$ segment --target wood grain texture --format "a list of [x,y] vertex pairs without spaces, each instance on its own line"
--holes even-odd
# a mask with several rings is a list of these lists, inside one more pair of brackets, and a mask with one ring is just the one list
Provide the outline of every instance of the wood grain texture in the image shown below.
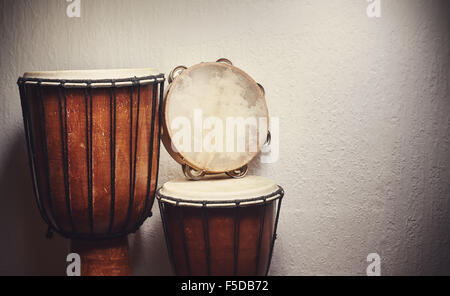
[[[188,255],[188,261],[191,275],[198,276],[208,275],[207,262],[207,254],[204,236],[205,225],[202,221],[203,209],[196,207],[181,207],[167,204],[164,208],[164,214],[167,220],[167,225],[170,248],[173,254],[172,258],[177,276],[190,275],[183,245],[183,231],[186,239],[186,247]],[[239,244],[237,262],[237,276],[265,275],[268,263],[274,228],[274,220],[275,202],[268,202],[265,208],[261,205],[243,207],[239,209]],[[237,242],[235,238],[235,222],[236,208],[212,208],[207,211],[210,254],[210,271],[212,276],[233,276],[235,263],[234,247]],[[258,245],[260,234],[260,229],[263,215],[264,219],[260,253],[258,255]],[[182,222],[185,228],[181,228],[180,217],[180,211],[182,211]],[[256,263],[259,255],[259,264]]]
[[96,241],[75,240],[71,240],[70,249],[71,253],[76,253],[80,255],[81,263],[81,276],[130,276],[131,274],[128,240],[126,236],[117,239]]
[[[88,90],[81,88],[65,88],[67,101],[56,86],[42,85],[26,85],[26,93],[25,102],[28,106],[31,125],[32,143],[35,148],[37,189],[43,205],[43,210],[54,225],[62,231],[69,234],[96,236],[131,231],[137,227],[148,213],[153,202],[156,185],[158,150],[159,115],[158,111],[159,103],[158,88],[150,85],[134,86],[116,88],[116,112],[114,112],[114,103],[111,88],[95,88]],[[67,151],[67,185],[64,174],[64,145]],[[89,197],[91,193],[92,214],[89,209]],[[155,120],[152,128],[152,114]],[[69,208],[71,212],[72,221],[70,221]],[[64,136],[67,129],[67,140]],[[113,159],[111,152],[116,155]],[[89,146],[92,151],[90,156]],[[92,95],[92,106],[90,101]],[[110,140],[115,139],[115,143]]]

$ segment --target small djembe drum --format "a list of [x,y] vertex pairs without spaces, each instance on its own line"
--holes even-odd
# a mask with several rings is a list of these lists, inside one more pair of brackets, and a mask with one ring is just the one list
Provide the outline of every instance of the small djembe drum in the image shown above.
[[220,59],[216,62],[201,63],[190,67],[178,66],[170,73],[168,90],[165,96],[163,111],[163,129],[162,140],[167,151],[180,164],[187,179],[167,182],[157,193],[168,251],[176,275],[264,275],[268,273],[273,250],[283,191],[277,184],[266,178],[254,176],[245,177],[248,169],[247,164],[256,157],[266,143],[270,143],[269,120],[264,89],[242,70],[236,67],[227,59]]
[[159,152],[161,102],[163,93],[164,75],[150,69],[130,70],[107,70],[40,72],[26,73],[18,81],[22,106],[29,160],[37,204],[43,219],[49,225],[49,235],[54,231],[71,240],[71,251],[81,256],[81,275],[130,275],[127,234],[135,232],[150,214],[157,184]]
[[269,269],[274,246],[281,203],[284,194],[283,189],[267,178],[255,176],[248,176],[241,179],[226,179],[214,177],[209,177],[199,181],[179,180],[167,182],[158,190],[157,194],[169,256],[174,270],[177,275],[214,276],[256,276],[267,275]]

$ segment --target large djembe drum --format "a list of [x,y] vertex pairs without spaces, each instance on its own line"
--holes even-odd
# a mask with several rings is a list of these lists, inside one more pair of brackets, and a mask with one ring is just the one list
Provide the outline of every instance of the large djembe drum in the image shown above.
[[127,234],[135,232],[150,214],[157,184],[159,152],[160,124],[164,76],[151,69],[135,69],[131,70],[107,70],[40,72],[26,73],[18,80],[30,164],[37,205],[44,220],[49,225],[49,234],[54,231],[71,240],[71,251],[79,254],[81,258],[81,270],[83,275],[130,275]]
[[158,190],[157,194],[169,256],[174,270],[177,275],[216,276],[257,276],[266,275],[269,271],[276,235],[281,203],[284,193],[283,189],[267,178],[256,176],[248,176],[241,179],[226,179],[218,177],[209,177],[199,181],[191,181],[184,179],[175,180],[165,183],[162,188]]

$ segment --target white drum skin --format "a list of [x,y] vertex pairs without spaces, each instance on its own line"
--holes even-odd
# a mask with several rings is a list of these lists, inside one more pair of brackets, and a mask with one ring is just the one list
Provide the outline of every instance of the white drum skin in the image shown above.
[[104,79],[120,79],[134,77],[141,77],[153,75],[158,75],[160,72],[152,68],[137,68],[135,69],[114,69],[106,70],[108,69],[86,70],[72,70],[50,71],[36,71],[28,72],[24,73],[23,78],[35,78],[46,79],[69,80],[84,80],[89,79],[93,80]]
[[[159,191],[159,194],[184,201],[183,204],[194,205],[193,203],[189,204],[188,200],[213,202],[211,201],[240,201],[257,198],[263,196],[269,195],[277,191],[279,188],[275,182],[265,177],[251,175],[241,179],[229,179],[218,176],[209,176],[202,180],[196,181],[187,180],[182,178],[165,183]],[[256,202],[246,202],[253,205]]]

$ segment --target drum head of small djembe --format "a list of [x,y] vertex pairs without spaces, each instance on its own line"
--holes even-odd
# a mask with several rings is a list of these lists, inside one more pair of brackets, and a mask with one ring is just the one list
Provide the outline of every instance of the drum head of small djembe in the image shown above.
[[176,200],[182,205],[195,206],[202,206],[205,201],[209,207],[220,207],[227,203],[231,203],[234,207],[238,202],[241,206],[246,205],[256,205],[262,203],[266,196],[266,202],[273,200],[279,187],[275,182],[268,178],[260,176],[249,175],[241,179],[234,179],[222,178],[218,176],[211,175],[206,177],[200,181],[195,182],[182,178],[176,179],[165,183],[161,188],[158,193],[160,197],[164,196],[168,197],[168,202]]
[[174,78],[167,93],[163,109],[163,142],[170,155],[180,163],[202,172],[211,173],[220,173],[234,171],[248,164],[260,151],[267,138],[268,130],[268,112],[262,87],[253,80],[250,76],[240,69],[230,64],[221,62],[208,62],[198,64],[189,68],[181,67],[182,72]]

